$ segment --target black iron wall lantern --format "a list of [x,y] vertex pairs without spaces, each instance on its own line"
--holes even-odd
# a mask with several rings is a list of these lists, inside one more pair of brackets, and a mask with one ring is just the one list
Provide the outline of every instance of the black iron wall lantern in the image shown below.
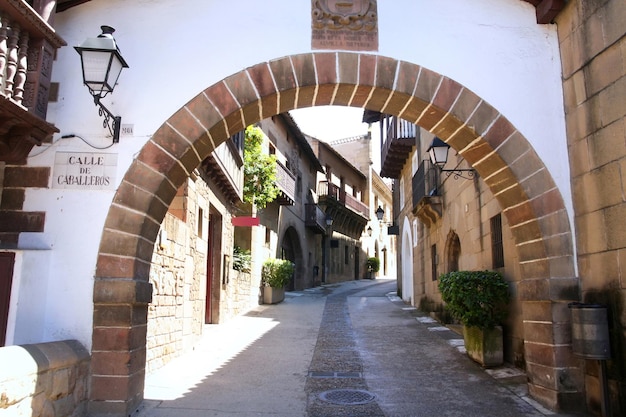
[[382,220],[384,216],[384,211],[382,207],[380,206],[379,206],[376,211],[376,215],[377,219],[379,222],[382,221]]
[[331,215],[329,214],[327,214],[325,218],[325,220],[326,226],[330,228],[331,227],[333,223],[333,219]]
[[427,150],[432,164],[437,166],[441,172],[446,172],[448,176],[454,174],[455,180],[459,177],[466,179],[471,179],[475,177],[475,169],[444,169],[444,167],[447,162],[448,157],[449,145],[437,137],[435,137],[431,143],[430,147]]
[[113,143],[119,143],[121,123],[121,116],[115,116],[99,101],[108,94],[112,93],[123,68],[128,68],[128,65],[122,56],[113,36],[115,29],[109,26],[101,26],[102,33],[96,38],[87,38],[80,46],[74,47],[81,57],[83,80],[99,109],[99,115],[104,117],[103,126],[108,128],[113,138]]

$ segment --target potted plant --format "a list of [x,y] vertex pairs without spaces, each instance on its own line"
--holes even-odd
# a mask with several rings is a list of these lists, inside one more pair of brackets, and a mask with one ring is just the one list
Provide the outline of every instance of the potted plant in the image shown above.
[[447,309],[463,326],[464,343],[468,354],[471,358],[485,367],[497,366],[503,364],[502,333],[501,324],[508,314],[509,289],[508,284],[500,273],[493,271],[455,271],[440,275],[438,286]]
[[284,288],[289,282],[295,269],[292,261],[270,258],[263,263],[261,275],[261,280],[263,287],[263,301],[267,304],[274,304],[283,301],[285,292]]
[[375,257],[369,257],[366,262],[367,272],[368,270],[368,276],[371,280],[375,278],[375,274],[379,271],[380,267],[380,262],[379,258]]

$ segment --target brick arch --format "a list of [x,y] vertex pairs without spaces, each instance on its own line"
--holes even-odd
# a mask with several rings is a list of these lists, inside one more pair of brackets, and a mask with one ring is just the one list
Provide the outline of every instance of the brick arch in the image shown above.
[[108,213],[99,250],[94,287],[94,318],[90,402],[92,412],[130,413],[142,400],[146,349],[147,305],[150,301],[149,267],[154,244],[160,225],[179,186],[215,147],[248,125],[291,109],[325,105],[340,105],[366,108],[398,116],[433,132],[461,154],[477,171],[499,202],[511,228],[517,245],[523,282],[519,289],[522,299],[539,308],[528,310],[539,317],[525,317],[531,327],[535,320],[547,323],[550,328],[527,333],[525,348],[528,364],[537,364],[548,380],[535,379],[531,384],[552,400],[562,391],[550,378],[563,368],[561,356],[545,351],[546,346],[556,346],[551,338],[557,289],[567,287],[574,276],[572,235],[563,199],[549,173],[529,143],[504,116],[482,99],[455,81],[417,65],[381,56],[353,53],[308,53],[278,59],[250,67],[207,88],[169,118],[144,146],[122,180]]

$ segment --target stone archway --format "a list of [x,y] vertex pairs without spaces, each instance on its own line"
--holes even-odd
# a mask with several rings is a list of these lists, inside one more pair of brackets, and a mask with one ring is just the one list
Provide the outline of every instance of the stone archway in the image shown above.
[[401,117],[431,131],[460,153],[477,171],[499,202],[515,239],[523,282],[518,289],[524,306],[525,352],[532,394],[546,405],[556,408],[571,394],[576,394],[576,370],[571,364],[570,349],[555,337],[563,323],[557,319],[577,289],[574,267],[572,234],[563,200],[551,176],[529,143],[503,115],[475,94],[453,80],[415,64],[369,54],[328,52],[289,56],[256,65],[233,75],[204,90],[168,119],[144,146],[121,182],[108,214],[100,245],[94,284],[94,306],[90,406],[91,414],[129,415],[142,400],[146,350],[145,345],[147,305],[150,301],[151,289],[148,281],[151,255],[160,224],[178,187],[216,146],[247,125],[292,109],[323,105],[341,105],[365,108]]

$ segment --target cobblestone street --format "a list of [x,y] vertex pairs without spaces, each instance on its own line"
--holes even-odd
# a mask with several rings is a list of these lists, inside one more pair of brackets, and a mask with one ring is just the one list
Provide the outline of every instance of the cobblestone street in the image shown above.
[[526,377],[521,371],[508,367],[486,370],[469,360],[464,353],[460,336],[405,304],[395,296],[396,280],[370,280],[346,282],[288,294],[284,302],[277,305],[262,305],[247,314],[222,325],[207,327],[202,344],[191,352],[147,377],[144,406],[140,413],[141,417],[250,416],[455,416],[539,417],[544,415],[563,416],[544,409],[527,397]]

